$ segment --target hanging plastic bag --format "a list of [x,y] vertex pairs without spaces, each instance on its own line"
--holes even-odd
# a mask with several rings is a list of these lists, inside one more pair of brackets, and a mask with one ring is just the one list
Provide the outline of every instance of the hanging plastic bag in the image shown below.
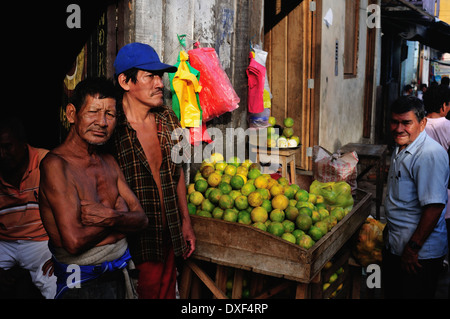
[[357,186],[356,176],[357,178],[357,165],[359,160],[356,152],[351,152],[343,154],[337,153],[332,154],[325,149],[317,145],[313,147],[313,165],[314,179],[323,182],[331,182],[346,181],[351,187],[353,192]]
[[251,113],[260,113],[264,111],[264,103],[263,99],[266,68],[255,60],[254,56],[254,52],[250,52],[249,56],[250,60],[249,66],[247,67],[246,71],[248,78],[248,111]]
[[[271,102],[272,96],[269,85],[267,74],[267,69],[266,69],[264,83],[264,92],[263,94],[264,108],[271,108]],[[257,62],[263,66],[266,67],[266,64],[268,52],[261,50],[259,45],[257,43],[256,45],[252,47],[252,48],[254,52],[254,57]]]
[[382,260],[383,238],[383,232],[385,225],[379,221],[373,218],[368,217],[365,222],[361,227],[358,234],[358,237],[352,251],[354,256],[362,266],[366,267],[370,264],[381,264]]
[[204,123],[227,112],[230,112],[238,108],[240,100],[233,88],[231,83],[221,65],[218,57],[214,48],[196,48],[198,49],[188,50],[190,65],[201,73],[199,82],[203,89],[199,93],[199,98],[202,109],[202,117]]
[[179,119],[182,127],[201,127],[202,113],[197,93],[201,91],[202,87],[199,84],[199,72],[194,68],[189,65],[188,60],[189,56],[185,51],[181,51],[179,57],[179,61],[177,64],[178,70],[174,73],[169,73],[169,78],[171,86],[172,96],[172,107]]

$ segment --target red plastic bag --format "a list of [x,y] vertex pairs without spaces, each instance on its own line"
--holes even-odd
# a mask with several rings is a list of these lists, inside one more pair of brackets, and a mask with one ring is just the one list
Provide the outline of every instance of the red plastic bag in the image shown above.
[[240,100],[233,88],[229,79],[221,65],[218,57],[214,48],[199,48],[188,51],[190,65],[201,73],[199,83],[202,87],[202,89],[199,93],[200,104],[203,112],[202,117],[203,122],[206,122],[227,112],[230,112],[238,108]]

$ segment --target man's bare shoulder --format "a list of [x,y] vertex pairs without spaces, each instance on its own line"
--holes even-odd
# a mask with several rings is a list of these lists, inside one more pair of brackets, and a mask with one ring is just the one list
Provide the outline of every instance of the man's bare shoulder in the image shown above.
[[40,169],[45,175],[45,172],[52,173],[60,172],[65,170],[68,164],[68,163],[64,157],[62,156],[57,152],[53,151],[49,151],[46,155],[42,160],[40,164]]

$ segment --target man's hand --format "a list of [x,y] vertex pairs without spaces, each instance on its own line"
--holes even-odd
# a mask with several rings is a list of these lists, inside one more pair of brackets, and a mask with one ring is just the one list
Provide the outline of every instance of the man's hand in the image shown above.
[[189,258],[194,251],[195,250],[196,238],[192,227],[190,223],[183,223],[182,228],[183,237],[188,247],[188,249],[184,255],[183,256],[184,260],[185,259]]
[[409,245],[406,245],[404,249],[403,253],[401,257],[401,263],[402,269],[406,271],[408,274],[412,274],[415,275],[422,267],[418,261],[418,251],[413,250]]
[[111,221],[112,216],[113,218],[113,210],[104,206],[100,203],[95,202],[86,200],[81,200],[81,221],[83,225],[90,226],[100,226],[105,227],[112,226]]

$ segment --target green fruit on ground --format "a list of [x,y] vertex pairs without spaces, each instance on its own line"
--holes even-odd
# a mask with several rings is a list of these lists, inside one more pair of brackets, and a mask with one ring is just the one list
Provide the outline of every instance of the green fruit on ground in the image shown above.
[[208,200],[209,198],[210,202],[216,205],[218,204],[220,198],[223,194],[221,190],[219,189],[212,189],[210,193],[209,191]]
[[308,201],[309,195],[309,194],[306,190],[300,189],[296,191],[295,198],[295,199],[300,202],[304,202]]
[[261,205],[263,201],[262,195],[259,192],[255,191],[249,194],[247,199],[250,206],[255,207],[261,206]]
[[238,213],[237,222],[239,223],[247,225],[250,225],[252,222],[250,213],[249,213],[245,211],[241,211]]
[[206,217],[210,217],[208,218],[212,217],[211,213],[208,211],[203,210],[199,210],[197,213],[198,216]]
[[285,217],[285,212],[279,209],[273,209],[270,213],[270,220],[273,222],[280,222],[284,221]]
[[276,118],[272,116],[270,116],[268,120],[269,125],[273,126],[276,125]]
[[338,276],[338,274],[336,273],[334,273],[330,276],[329,281],[330,284],[337,280]]
[[235,202],[234,201],[235,207],[239,210],[243,210],[248,208],[249,206],[248,201],[246,196],[242,195],[236,197]]
[[301,214],[297,217],[296,222],[297,228],[306,232],[307,231],[308,231],[312,224],[312,220],[310,216],[303,214]]
[[248,170],[247,178],[248,177],[250,179],[255,179],[259,176],[261,175],[261,171],[259,169],[255,168]]
[[267,229],[266,225],[262,222],[256,222],[252,224],[252,226],[261,230],[266,231],[267,231]]
[[295,223],[289,220],[284,220],[282,223],[283,226],[286,233],[292,233],[295,229]]
[[218,203],[220,208],[225,209],[230,209],[234,207],[234,202],[231,196],[225,194],[221,196]]
[[295,237],[296,239],[300,237],[301,235],[305,234],[304,231],[303,231],[299,229],[295,229],[292,233]]
[[251,212],[251,218],[254,223],[258,222],[265,223],[268,219],[268,214],[266,210],[264,208],[260,207],[255,207]]
[[208,185],[212,187],[216,187],[221,181],[221,175],[219,173],[215,172],[211,174],[210,174],[207,180]]
[[308,235],[306,234],[304,234],[298,238],[296,242],[300,247],[307,249],[311,248],[315,243],[313,239]]
[[194,204],[196,206],[200,205],[204,199],[204,197],[202,193],[198,191],[195,191],[189,195],[189,199],[190,203]]
[[218,189],[220,189],[223,194],[228,194],[232,191],[232,187],[231,185],[227,183],[222,181],[220,184],[219,182]]
[[294,244],[296,243],[296,239],[295,236],[290,233],[283,233],[281,236],[281,238]]
[[272,202],[268,199],[264,199],[261,205],[261,207],[265,208],[268,213],[270,213],[273,209],[271,203]]
[[295,221],[299,214],[299,211],[296,207],[292,206],[288,206],[285,210],[286,219],[290,220],[291,221]]
[[207,181],[203,179],[200,179],[196,181],[194,185],[195,190],[200,192],[203,193],[207,190],[208,186],[209,186]]
[[196,206],[193,204],[189,202],[187,205],[188,207],[188,211],[190,215],[195,215],[196,213]]
[[317,227],[313,225],[314,226],[311,226],[308,232],[308,234],[314,241],[318,241],[321,237],[322,239],[323,234],[320,228]]
[[293,126],[294,124],[294,120],[290,117],[286,117],[283,122],[284,126],[289,128]]
[[231,222],[236,222],[237,220],[238,214],[235,210],[231,209],[225,209],[223,216],[223,220]]
[[210,212],[212,212],[215,207],[215,206],[212,202],[211,203],[209,199],[204,199],[201,204],[201,206],[200,204],[201,210],[202,210]]
[[281,222],[276,222],[272,221],[266,230],[270,233],[276,236],[281,237],[285,232],[284,233],[284,228]]
[[240,190],[242,194],[242,195],[247,196],[252,192],[256,190],[256,187],[251,183],[247,182]]
[[217,219],[221,219],[223,218],[224,210],[219,207],[215,207],[212,212],[212,214],[213,218]]

